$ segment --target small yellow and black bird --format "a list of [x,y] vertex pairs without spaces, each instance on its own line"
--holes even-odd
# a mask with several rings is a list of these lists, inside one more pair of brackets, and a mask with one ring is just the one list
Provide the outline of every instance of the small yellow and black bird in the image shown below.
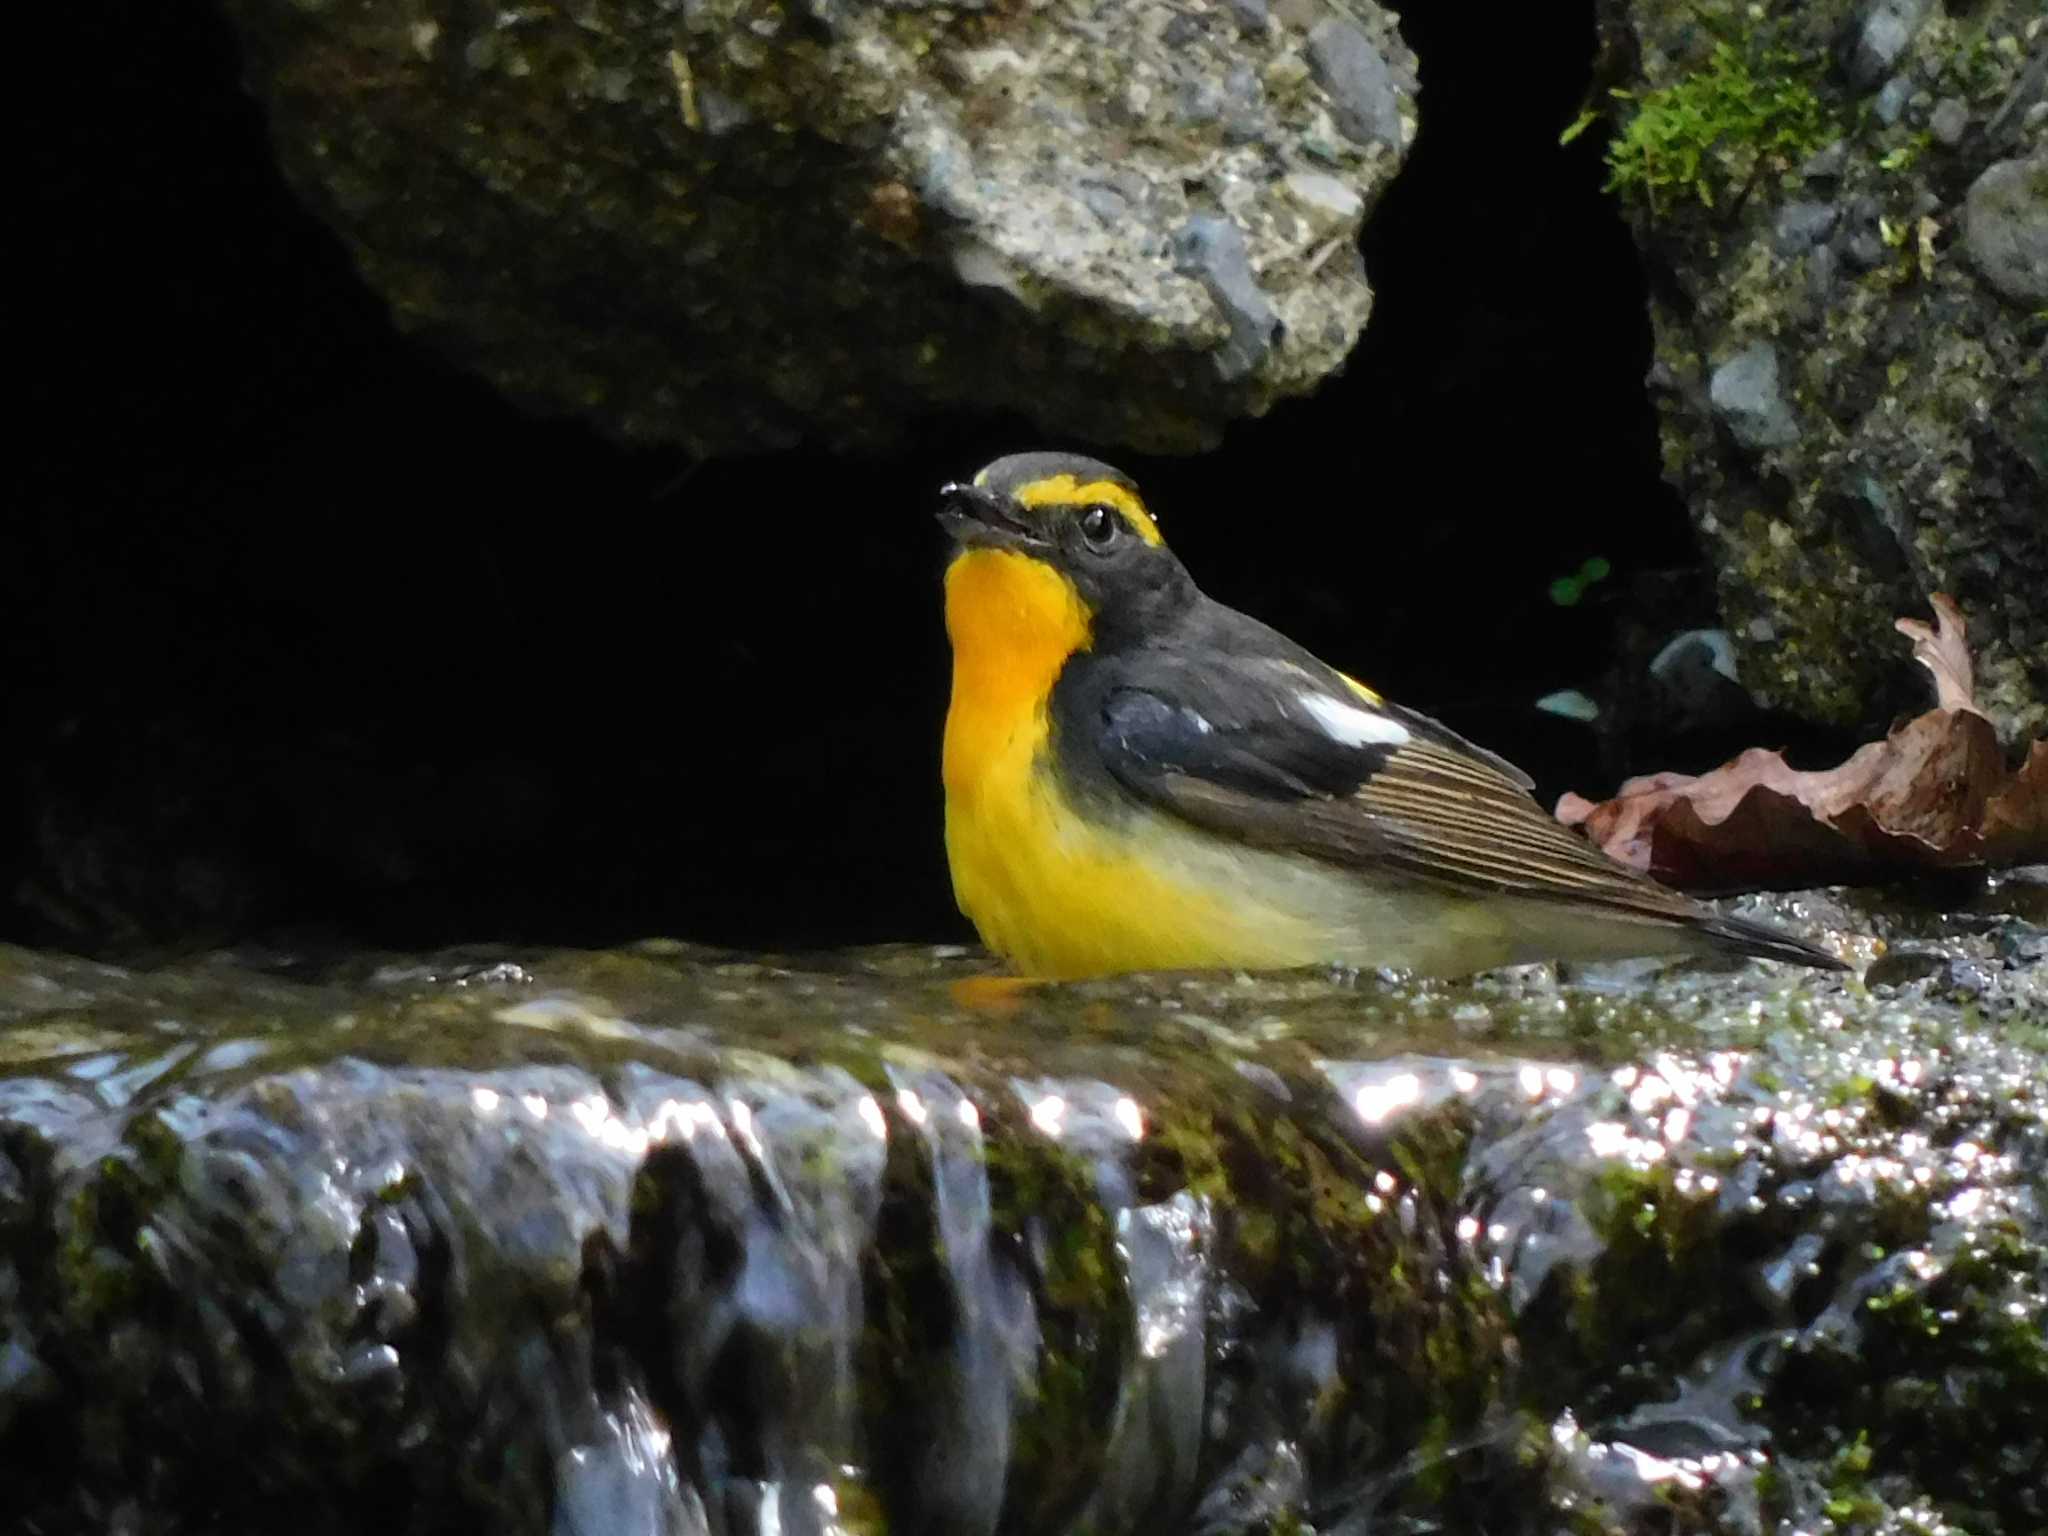
[[1007,456],[945,491],[941,519],[956,543],[944,580],[954,667],[943,755],[947,846],[957,901],[989,947],[1029,976],[1061,978],[1149,969],[1391,966],[1441,976],[1536,960],[1721,952],[1842,969],[1842,962],[1795,937],[1713,912],[1610,860],[1536,806],[1527,776],[1427,717],[1393,704],[1257,621],[1207,598],[1168,548],[1130,478],[1102,462],[1057,452]]

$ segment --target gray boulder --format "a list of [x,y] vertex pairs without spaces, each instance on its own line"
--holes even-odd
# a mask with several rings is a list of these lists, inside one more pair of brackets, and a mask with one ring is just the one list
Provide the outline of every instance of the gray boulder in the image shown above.
[[[1167,449],[1210,443],[1228,422],[1310,389],[1342,364],[1371,308],[1355,236],[1414,133],[1415,68],[1387,13],[1365,0],[1310,0],[1273,16],[1240,0],[1077,0],[1053,6],[913,5],[886,1],[584,0],[574,6],[447,8],[418,1],[226,0],[285,168],[400,319],[523,400],[587,416],[611,432],[715,451],[763,449],[805,438],[848,444],[886,442],[918,413],[958,406],[1027,413],[1048,432]],[[1306,206],[1286,185],[1303,171],[1341,181],[1353,201]],[[1184,259],[1190,226],[1210,256]]]

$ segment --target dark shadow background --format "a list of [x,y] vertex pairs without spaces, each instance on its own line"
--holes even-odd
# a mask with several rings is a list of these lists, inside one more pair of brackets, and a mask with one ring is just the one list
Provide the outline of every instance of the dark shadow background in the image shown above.
[[[91,61],[89,100],[42,123],[30,154],[32,252],[24,372],[35,397],[15,453],[24,483],[0,543],[0,939],[116,953],[281,936],[412,946],[471,939],[609,942],[653,933],[776,946],[963,935],[944,874],[936,764],[946,678],[933,488],[1035,438],[1019,421],[935,419],[887,460],[804,454],[701,464],[524,415],[396,334],[332,237],[296,204],[278,176],[226,32],[203,7],[92,3],[71,7],[72,57]],[[1476,29],[1457,7],[1418,0],[1404,23],[1423,71],[1423,134],[1366,237],[1379,307],[1350,370],[1315,398],[1235,428],[1219,454],[1159,462],[1093,445],[1138,474],[1204,584],[1386,690],[1527,763],[1549,793],[1611,785],[1591,731],[1532,710],[1543,692],[1599,679],[1635,591],[1652,591],[1667,627],[1711,620],[1711,595],[1679,507],[1657,477],[1642,276],[1602,181],[1598,136],[1556,145],[1588,87],[1592,4],[1509,8]],[[1578,607],[1557,607],[1547,586],[1596,554],[1615,572]]]

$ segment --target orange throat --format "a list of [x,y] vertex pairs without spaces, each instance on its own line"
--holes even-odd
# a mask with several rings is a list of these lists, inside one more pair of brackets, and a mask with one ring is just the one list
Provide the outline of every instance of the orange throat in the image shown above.
[[954,658],[952,692],[945,737],[944,776],[948,795],[975,798],[987,788],[1021,788],[1015,778],[1028,772],[1049,730],[1048,710],[1052,687],[1069,658],[1090,644],[1089,619],[1072,584],[1051,566],[1015,551],[980,548],[959,553],[946,571],[946,618]]

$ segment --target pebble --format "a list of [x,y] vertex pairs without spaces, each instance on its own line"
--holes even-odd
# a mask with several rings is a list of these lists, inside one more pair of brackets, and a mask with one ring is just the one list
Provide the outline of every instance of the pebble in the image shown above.
[[1904,75],[1897,75],[1888,80],[1878,94],[1875,105],[1876,116],[1887,125],[1895,125],[1904,114],[1912,92],[1912,84]]
[[1292,198],[1306,208],[1326,216],[1336,222],[1346,222],[1358,216],[1363,210],[1363,200],[1359,193],[1337,177],[1318,172],[1296,171],[1284,177],[1284,185]]
[[1968,109],[1963,102],[1953,97],[1941,99],[1935,106],[1929,118],[1929,131],[1935,140],[1948,147],[1954,147],[1960,142],[1967,129],[1969,121]]
[[1214,214],[1195,214],[1174,233],[1173,250],[1176,268],[1202,282],[1229,325],[1230,341],[1215,355],[1218,372],[1226,381],[1240,377],[1258,367],[1278,340],[1282,324],[1269,299],[1257,283],[1250,266],[1244,232],[1232,219]]
[[1776,215],[1773,225],[1774,242],[1780,254],[1791,256],[1800,254],[1825,240],[1833,230],[1838,217],[1838,210],[1832,203],[1801,201],[1787,204]]
[[1869,90],[1890,75],[1925,19],[1932,0],[1874,0],[1864,12],[1844,61],[1849,79],[1858,89]]
[[1774,348],[1767,342],[1757,342],[1715,369],[1710,379],[1709,392],[1712,408],[1739,444],[1753,452],[1789,446],[1798,440],[1800,428],[1780,388],[1778,359]]
[[1844,140],[1835,140],[1807,158],[1800,167],[1800,175],[1809,180],[1838,180],[1846,166],[1847,148]]
[[1871,270],[1883,262],[1886,252],[1879,224],[1882,208],[1874,197],[1861,196],[1851,200],[1845,205],[1834,243],[1836,249],[1843,258],[1860,270]]
[[2024,304],[2048,304],[2048,154],[2027,160],[2007,160],[1992,164],[1972,185],[1965,200],[1964,243],[1972,262],[1990,285],[2008,299]]
[[1240,31],[1246,34],[1263,33],[1271,21],[1267,0],[1227,0],[1228,7]]
[[1377,141],[1398,149],[1402,141],[1399,100],[1391,70],[1377,47],[1357,25],[1340,17],[1328,17],[1316,25],[1308,37],[1308,59],[1311,75],[1329,97],[1337,126],[1350,139],[1361,144]]

